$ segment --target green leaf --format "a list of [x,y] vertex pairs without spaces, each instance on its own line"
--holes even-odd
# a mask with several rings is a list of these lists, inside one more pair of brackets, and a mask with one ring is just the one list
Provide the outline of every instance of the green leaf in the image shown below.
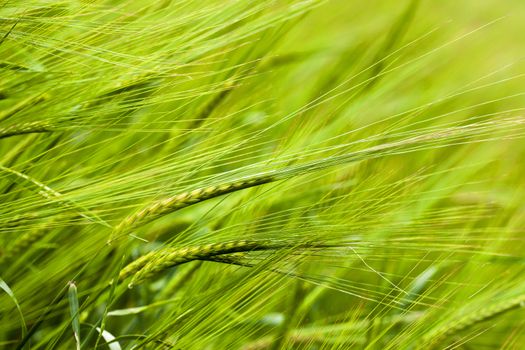
[[68,297],[70,309],[71,321],[72,326],[77,350],[80,350],[80,330],[79,309],[79,305],[76,285],[72,280],[69,284]]
[[21,323],[22,332],[22,339],[24,338],[27,333],[27,328],[26,324],[25,319],[18,301],[10,287],[7,284],[1,277],[0,280],[0,288],[5,291],[8,296],[9,296],[15,305],[19,314]]

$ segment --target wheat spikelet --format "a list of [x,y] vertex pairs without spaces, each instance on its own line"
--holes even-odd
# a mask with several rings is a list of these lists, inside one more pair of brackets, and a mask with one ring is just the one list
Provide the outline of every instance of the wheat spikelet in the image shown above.
[[15,124],[4,128],[0,128],[0,139],[5,138],[12,136],[27,134],[36,133],[43,133],[53,131],[53,126],[49,122],[45,121],[36,121],[32,122],[28,122],[19,124]]
[[139,271],[151,260],[156,256],[157,256],[159,252],[153,251],[147,254],[140,257],[129,264],[122,269],[119,274],[119,281],[122,281],[131,276]]
[[233,265],[246,266],[250,265],[242,261],[247,256],[246,252],[236,252],[238,253],[225,254],[212,256],[202,260],[210,261],[227,264]]

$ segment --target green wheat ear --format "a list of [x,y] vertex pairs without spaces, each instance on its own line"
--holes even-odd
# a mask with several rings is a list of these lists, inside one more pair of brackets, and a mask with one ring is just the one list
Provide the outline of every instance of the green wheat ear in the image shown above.
[[[127,277],[133,276],[132,281],[127,285],[131,288],[136,285],[141,284],[169,268],[197,260],[201,260],[217,262],[248,267],[252,267],[253,264],[242,261],[248,252],[265,251],[277,251],[288,248],[299,251],[303,254],[309,249],[314,250],[324,248],[334,247],[333,244],[317,243],[311,241],[305,242],[301,242],[270,240],[240,240],[220,243],[214,243],[190,247],[178,248],[165,248],[151,252],[135,260],[122,269],[119,274],[119,282],[124,281]],[[279,270],[271,270],[278,273],[284,273]]]
[[[129,284],[129,287],[140,284],[163,271],[169,268],[192,261],[199,260],[215,260],[218,256],[235,253],[275,249],[278,245],[269,241],[242,241],[236,241],[210,244],[192,247],[180,248],[165,248],[161,250],[153,252],[141,257],[128,265],[119,273],[119,280],[122,281],[133,274],[133,278]],[[219,257],[219,261],[224,259]],[[227,257],[224,261],[228,261]]]
[[50,132],[54,130],[52,124],[47,121],[36,121],[34,122],[29,122],[11,125],[6,127],[0,128],[0,139],[20,135],[38,133],[43,133]]
[[34,244],[39,241],[46,236],[50,231],[44,228],[36,229],[29,232],[23,234],[19,237],[15,239],[13,243],[4,249],[3,254],[0,255],[0,264],[8,264],[17,259],[30,248]]
[[183,193],[157,201],[147,206],[136,213],[129,216],[123,220],[116,226],[113,238],[122,233],[129,232],[133,229],[152,221],[160,217],[192,205],[220,196],[226,194],[257,186],[275,181],[275,177],[263,175],[263,176],[226,184],[201,188],[188,192]]
[[432,345],[436,346],[440,343],[444,342],[446,338],[449,338],[460,332],[473,327],[478,324],[492,319],[502,315],[507,312],[520,308],[525,307],[525,294],[516,297],[489,304],[489,305],[479,308],[465,315],[455,318],[448,323],[427,335],[421,340],[420,347],[422,348],[427,348]]
[[111,226],[94,213],[84,208],[75,202],[68,199],[63,198],[64,196],[59,192],[32,177],[10,168],[0,165],[0,171],[1,171],[14,176],[15,181],[20,181],[24,184],[28,184],[36,192],[44,198],[48,199],[66,209],[74,211],[80,216],[104,226],[111,227]]

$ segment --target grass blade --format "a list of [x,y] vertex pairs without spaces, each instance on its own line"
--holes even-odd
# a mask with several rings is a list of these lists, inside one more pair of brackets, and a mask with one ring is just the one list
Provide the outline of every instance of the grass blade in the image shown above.
[[70,309],[71,321],[72,326],[77,350],[80,350],[80,330],[79,309],[79,305],[76,285],[73,281],[69,282],[68,297]]
[[21,325],[22,331],[22,338],[26,337],[27,331],[27,327],[24,316],[18,301],[13,292],[6,282],[1,278],[0,279],[0,287],[11,299],[15,305],[19,314],[20,318]]

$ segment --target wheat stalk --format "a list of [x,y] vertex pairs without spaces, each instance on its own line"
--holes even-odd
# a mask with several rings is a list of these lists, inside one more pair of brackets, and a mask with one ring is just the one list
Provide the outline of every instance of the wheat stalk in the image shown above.
[[0,112],[0,121],[7,119],[11,117],[24,109],[40,103],[49,99],[49,95],[40,93],[22,100],[14,105],[10,108]]

